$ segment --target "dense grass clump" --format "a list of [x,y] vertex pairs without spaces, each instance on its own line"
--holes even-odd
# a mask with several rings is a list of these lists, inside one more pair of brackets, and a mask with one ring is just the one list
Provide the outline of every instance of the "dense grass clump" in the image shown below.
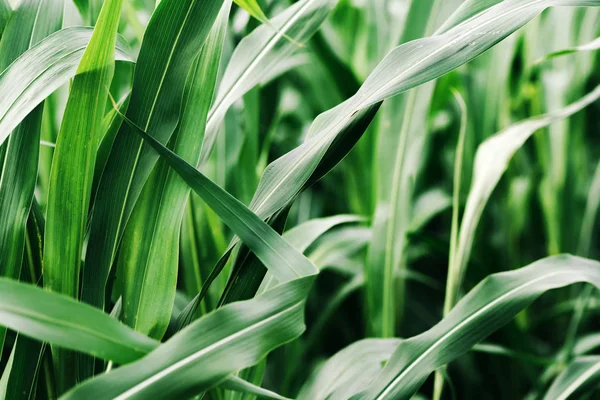
[[600,325],[596,322],[600,268],[596,222],[600,199],[600,57],[600,0],[0,0],[0,399],[170,399],[251,400],[260,398],[312,400],[483,399],[541,399],[594,398],[600,395]]

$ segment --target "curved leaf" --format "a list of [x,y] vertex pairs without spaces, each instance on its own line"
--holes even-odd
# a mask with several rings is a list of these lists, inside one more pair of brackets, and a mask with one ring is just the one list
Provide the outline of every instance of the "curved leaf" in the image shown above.
[[600,378],[600,356],[587,356],[576,359],[568,365],[566,369],[556,378],[544,397],[544,400],[565,400],[583,386],[587,384],[597,383]]
[[218,132],[225,114],[231,105],[256,85],[271,79],[282,71],[276,67],[288,58],[298,47],[297,42],[303,43],[309,39],[319,28],[338,0],[303,0],[294,4],[270,21],[273,27],[266,25],[260,26],[250,34],[240,41],[233,53],[222,78],[214,103],[209,113],[206,131],[206,138],[202,148],[200,160],[200,165],[204,164],[208,159],[214,146]]
[[[0,144],[4,143],[10,133],[33,109],[58,88],[68,82],[75,74],[84,52],[92,34],[92,28],[76,27],[63,29],[51,35],[37,44],[17,59],[0,74],[0,92],[4,95],[0,96]],[[133,61],[134,57],[123,40],[117,40],[115,59],[119,60]]]
[[37,287],[0,277],[0,322],[5,326],[33,338],[67,348],[91,353],[98,357],[120,363],[126,363],[138,359],[156,347],[159,343],[131,329],[97,309],[68,297],[46,291]]
[[518,313],[546,291],[579,282],[588,282],[600,288],[600,263],[570,255],[561,255],[543,259],[523,268],[512,271],[494,274],[486,278],[457,303],[450,313],[440,322],[426,332],[403,341],[397,348],[388,363],[374,383],[365,391],[352,397],[353,400],[364,399],[408,399],[414,394],[432,372],[467,352],[476,344],[512,320]]
[[343,394],[351,394],[368,384],[376,377],[390,357],[394,350],[399,345],[401,339],[364,339],[354,343],[341,350],[333,356],[321,367],[315,372],[303,386],[298,395],[298,400],[325,400],[344,399]]

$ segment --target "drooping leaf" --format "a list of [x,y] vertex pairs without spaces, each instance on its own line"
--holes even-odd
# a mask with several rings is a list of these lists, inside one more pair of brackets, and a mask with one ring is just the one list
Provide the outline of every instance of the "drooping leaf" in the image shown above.
[[3,325],[27,336],[68,348],[86,352],[92,352],[95,356],[120,363],[126,363],[137,359],[156,347],[157,342],[127,327],[108,315],[90,306],[65,296],[49,292],[31,285],[17,282],[6,278],[0,278],[0,320]]
[[600,2],[592,0],[543,0],[532,2],[525,0],[508,0],[486,9],[463,22],[440,34],[427,38],[411,41],[392,50],[368,77],[355,96],[334,108],[320,115],[313,123],[306,141],[298,147],[271,163],[265,171],[249,208],[262,218],[266,218],[290,202],[309,179],[323,157],[342,129],[361,116],[361,111],[385,99],[436,78],[454,69],[476,57],[524,25],[547,7],[558,5],[565,6],[600,6]]
[[303,386],[298,396],[298,400],[308,400],[343,399],[344,394],[351,394],[371,383],[381,370],[395,349],[401,341],[400,339],[363,339],[352,344],[341,350],[324,363],[324,365],[317,369]]
[[[0,98],[0,144],[4,143],[13,129],[39,104],[55,90],[66,83],[74,76],[85,49],[92,35],[92,28],[73,27],[63,29],[51,35],[34,46],[15,61],[0,74],[0,90],[3,94]],[[115,59],[133,61],[134,59],[123,40],[117,40]]]
[[317,270],[312,263],[245,206],[124,116],[127,125],[151,145],[188,184],[249,247],[282,284],[253,299],[230,304],[208,314],[181,331],[153,352],[139,361],[84,383],[65,396],[67,398],[93,395],[97,398],[102,398],[151,396],[158,399],[167,396],[189,396],[210,388],[232,373],[255,364],[274,348],[298,336],[303,330],[303,305]]

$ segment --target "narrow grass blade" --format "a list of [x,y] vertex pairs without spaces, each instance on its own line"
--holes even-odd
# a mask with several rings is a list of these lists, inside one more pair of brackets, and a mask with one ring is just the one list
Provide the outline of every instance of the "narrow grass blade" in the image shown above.
[[[4,151],[4,157],[0,171],[0,239],[0,276],[19,279],[25,243],[25,229],[30,207],[33,197],[37,174],[41,124],[43,107],[38,105],[13,132],[5,146],[0,152]],[[3,70],[32,46],[60,28],[62,24],[63,0],[31,1],[27,0],[22,3],[11,15],[0,42],[0,70]],[[5,331],[0,327],[0,354],[2,351]],[[18,353],[15,371],[20,370],[22,358]],[[15,387],[11,383],[8,388],[10,394]],[[38,18],[43,14],[45,18]]]
[[98,23],[78,67],[67,104],[53,158],[49,191],[44,254],[44,270],[45,286],[55,291],[77,298],[79,294],[79,279],[84,231],[87,218],[97,146],[101,138],[102,121],[107,97],[106,90],[112,79],[114,68],[114,51],[122,0],[112,0],[105,4]]
[[[165,144],[174,131],[179,119],[184,86],[188,72],[201,49],[222,5],[224,0],[162,0],[155,10],[146,30],[136,66],[127,116]],[[143,144],[140,138],[132,134],[129,127],[123,123],[116,137],[98,188],[98,192],[94,205],[82,284],[82,300],[102,308],[105,300],[105,292],[110,271],[120,240],[137,199],[158,158],[152,150]]]
[[303,330],[303,305],[317,270],[312,263],[245,206],[129,120],[125,119],[128,125],[155,149],[181,176],[190,186],[249,247],[282,284],[254,299],[230,304],[207,315],[183,330],[142,360],[92,380],[74,389],[65,398],[87,396],[93,393],[96,398],[121,398],[151,396],[155,398],[170,396],[189,396],[210,388],[232,373],[255,364],[274,348],[298,336]]
[[[122,4],[122,0],[110,0],[104,4],[90,41],[83,55],[74,78],[64,114],[52,161],[49,184],[44,249],[44,286],[50,290],[75,298],[79,298],[81,263],[84,237],[91,193],[96,153],[103,131],[102,121],[107,100],[106,88],[110,85],[114,71],[114,52]],[[54,348],[53,356],[57,370],[59,394],[76,384],[75,357],[73,353],[60,351]]]
[[[117,260],[117,267],[123,283],[123,310],[124,320],[128,325],[145,334],[158,339],[162,337],[169,323],[177,284],[180,227],[190,188],[164,160],[159,160],[140,195],[123,236],[122,247]],[[231,3],[225,0],[220,14],[190,72],[188,79],[180,123],[170,140],[170,147],[182,158],[194,165],[198,162],[208,111],[213,95]],[[151,233],[140,238],[140,232]]]
[[0,35],[2,35],[4,31],[6,25],[12,12],[12,10],[11,6],[8,1],[9,0],[0,0]]
[[257,398],[275,400],[291,400],[288,398],[280,395],[274,392],[265,389],[250,383],[238,377],[234,376],[226,381],[224,384],[220,385],[221,388],[238,392],[245,393],[256,396]]
[[[74,76],[85,49],[92,35],[92,28],[73,27],[64,29],[47,37],[22,55],[0,74],[0,92],[4,94],[0,98],[0,144],[4,143],[12,130],[39,104],[54,91],[66,83]],[[134,59],[126,44],[121,40],[117,40],[117,46],[116,59],[130,61]]]
[[[3,211],[0,215],[0,275],[15,279],[19,278],[25,238],[25,228],[37,176],[38,156],[43,106],[35,109],[16,129],[7,142],[6,151],[0,178],[0,207]],[[29,48],[60,28],[62,24],[63,0],[36,1],[26,0],[12,14],[0,41],[0,69],[4,69]],[[45,18],[38,18],[43,14]]]
[[501,327],[511,321],[518,313],[546,291],[580,282],[587,282],[600,287],[600,263],[574,256],[562,255],[543,259],[523,268],[512,271],[490,275],[460,300],[448,315],[439,323],[427,331],[404,341],[400,344],[377,379],[367,390],[352,397],[353,400],[364,399],[408,399],[415,393],[432,372],[465,353],[473,346]]
[[565,400],[571,397],[577,391],[587,385],[591,385],[598,382],[600,378],[600,356],[586,356],[575,359],[567,367],[554,381],[544,396],[544,400]]
[[575,53],[580,52],[587,52],[596,50],[600,49],[600,37],[588,43],[570,48],[557,51],[550,53],[539,59],[535,61],[533,67],[535,67],[545,62],[554,58]]
[[156,347],[158,343],[127,327],[108,315],[90,306],[65,296],[49,292],[31,285],[17,282],[6,278],[0,278],[0,313],[2,325],[33,338],[67,348],[84,352],[92,352],[95,356],[120,363],[126,363],[137,359]]

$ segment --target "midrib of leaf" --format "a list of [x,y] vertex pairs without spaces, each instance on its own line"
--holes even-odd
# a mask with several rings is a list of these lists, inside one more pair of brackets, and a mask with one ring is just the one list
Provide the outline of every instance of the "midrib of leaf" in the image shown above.
[[553,277],[565,274],[565,272],[562,271],[558,272],[552,272],[534,279],[523,284],[505,293],[487,304],[457,324],[445,334],[437,340],[404,370],[400,375],[390,382],[382,392],[377,396],[377,400],[382,400],[411,370],[417,367],[419,363],[431,353],[448,338],[452,336],[457,331],[480,315],[504,300],[504,299],[509,298],[514,294],[540,281]]
[[[254,238],[258,240],[264,246],[271,250],[273,255],[280,259],[280,263],[288,267],[294,274],[296,278],[318,273],[318,269],[292,246],[278,235],[259,217],[250,210],[245,207],[241,202],[226,192],[213,182],[184,160],[180,159],[173,151],[165,147],[153,137],[149,135],[126,116],[119,111],[116,104],[112,98],[114,108],[124,121],[144,139],[149,142],[152,146],[159,154],[167,159],[172,166],[177,164],[179,175],[187,182],[192,181],[199,187],[201,187],[206,197],[211,199],[211,201],[204,200],[211,208],[220,206],[224,209],[226,214],[230,215],[234,219],[236,223],[245,227],[247,231],[254,232],[249,223],[241,216],[233,210],[229,203],[238,203],[244,216],[262,228],[266,228],[266,234],[274,233],[276,237],[280,238],[279,244],[291,250],[292,254],[299,255],[299,260],[301,264],[312,270],[310,271],[306,270],[304,274],[299,273],[290,262],[261,235],[255,235]],[[226,201],[221,200],[212,191],[223,191],[226,198]],[[290,280],[284,276],[278,278],[283,282]]]
[[236,89],[240,86],[242,81],[250,74],[252,70],[272,48],[276,45],[277,41],[281,39],[287,29],[297,21],[303,14],[303,12],[316,0],[309,0],[298,11],[298,12],[285,22],[281,29],[275,31],[275,35],[268,41],[266,45],[252,61],[248,67],[225,93],[221,99],[210,109],[207,121],[207,126],[211,124],[214,117],[221,106]]
[[[27,317],[34,320],[44,321],[52,325],[71,329],[88,334],[104,340],[108,342],[113,343],[122,347],[131,349],[139,352],[145,355],[149,350],[135,347],[130,343],[125,343],[117,340],[111,336],[104,335],[97,331],[89,328],[84,325],[80,325],[73,323],[66,319],[56,320],[45,315],[12,307],[4,305],[0,305],[0,310],[5,310],[10,313]],[[156,346],[158,346],[159,342],[156,342]],[[154,341],[153,339],[149,338],[147,339]]]
[[37,7],[33,25],[32,29],[32,33],[29,40],[28,47],[29,48],[30,48],[34,45],[33,41],[36,35],[35,34],[36,28],[39,18],[41,8],[43,1],[39,1]]
[[125,400],[140,391],[193,362],[197,359],[213,351],[246,334],[255,330],[277,318],[293,311],[298,307],[303,305],[304,301],[300,301],[275,314],[222,339],[202,349],[195,353],[190,355],[148,378],[131,388],[113,400]]

